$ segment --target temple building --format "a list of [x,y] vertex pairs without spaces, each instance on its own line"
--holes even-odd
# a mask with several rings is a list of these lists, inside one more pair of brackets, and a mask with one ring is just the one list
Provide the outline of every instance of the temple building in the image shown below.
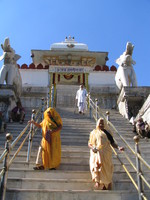
[[118,91],[116,86],[115,79],[115,75],[117,70],[115,66],[108,67],[106,63],[108,59],[108,52],[102,52],[90,51],[87,45],[79,42],[75,41],[74,37],[69,36],[65,38],[65,41],[58,43],[52,44],[50,50],[31,50],[31,55],[33,63],[28,66],[24,63],[20,68],[20,74],[21,72],[23,90],[22,97],[23,103],[27,108],[27,106],[38,105],[38,97],[47,96],[48,92],[51,96],[52,86],[54,89],[54,101],[56,106],[74,106],[75,100],[75,95],[78,88],[80,84],[84,84],[84,85],[87,90],[93,97],[98,98],[100,103],[101,107],[106,108],[111,108],[116,106],[116,95]]
[[[147,199],[150,195],[146,177],[149,172],[145,167],[150,167],[145,158],[149,158],[149,134],[142,130],[139,137],[132,137],[136,134],[129,123],[132,120],[133,127],[135,132],[135,122],[139,122],[139,118],[142,118],[148,128],[150,127],[150,86],[138,87],[136,77],[133,66],[135,62],[132,58],[133,49],[134,45],[128,41],[125,50],[117,60],[118,68],[107,65],[108,57],[108,52],[101,52],[89,51],[86,44],[76,42],[74,38],[69,36],[62,42],[52,44],[50,50],[31,50],[32,63],[30,65],[24,64],[20,65],[16,64],[20,57],[11,46],[8,37],[1,46],[3,53],[0,59],[5,61],[0,71],[0,112],[1,154],[1,170],[1,180],[0,199],[10,199],[14,200],[19,199],[72,199],[103,199],[119,199],[123,200],[128,199]],[[102,173],[103,179],[93,181],[100,184],[95,188],[89,178],[91,166],[96,166],[96,174],[101,168],[101,159],[105,156],[108,160],[115,159],[114,166],[114,177],[112,171],[113,166],[110,160],[110,169],[108,174]],[[81,114],[79,109],[76,113],[75,104],[76,93],[82,83],[91,97],[91,102],[96,102],[96,105],[89,103],[87,112]],[[18,122],[10,123],[13,115],[11,111],[17,103],[21,103],[25,109],[25,114],[22,110],[22,116],[25,117],[25,122],[20,118]],[[98,129],[96,124],[96,132],[91,130],[95,129],[95,122],[100,125],[99,117],[106,115],[108,119],[106,129],[110,134],[99,127],[100,134],[97,133]],[[49,107],[55,107],[61,117],[53,111],[50,110],[51,115],[45,109]],[[89,137],[91,133],[96,135],[88,143]],[[89,165],[89,152],[96,155],[90,158],[90,167]],[[108,153],[112,158],[105,154],[103,156],[103,149],[108,151]],[[112,132],[115,143],[109,138]],[[119,150],[126,149],[124,153],[120,154]],[[104,180],[109,174],[112,178]],[[145,166],[142,172],[140,165]],[[94,112],[96,106],[99,112]],[[35,179],[40,171],[40,177]],[[139,143],[142,151],[140,155]],[[103,143],[97,144],[101,139]],[[100,191],[102,190],[109,190],[106,192]],[[94,158],[97,162],[91,161]],[[123,173],[124,168],[127,174]],[[100,137],[96,142],[96,137]],[[44,120],[42,119],[44,111]],[[4,152],[2,146],[5,146]],[[93,121],[92,115],[95,116]],[[113,147],[118,150],[114,151]],[[57,158],[55,161],[53,157]],[[36,164],[34,160],[36,157]]]
[[53,107],[75,107],[75,97],[80,85],[83,84],[91,96],[93,100],[98,99],[98,104],[101,108],[110,109],[118,109],[121,115],[129,120],[133,117],[137,117],[137,115],[143,116],[145,120],[150,123],[149,115],[150,103],[149,105],[150,91],[150,87],[145,86],[139,87],[137,84],[136,75],[133,66],[136,62],[132,58],[134,46],[131,42],[127,42],[125,50],[116,61],[119,67],[111,66],[107,66],[108,56],[108,52],[94,51],[89,51],[87,44],[77,42],[73,37],[69,36],[62,42],[52,44],[50,50],[31,50],[32,63],[28,66],[27,64],[18,65],[17,62],[21,56],[15,53],[15,51],[10,44],[9,38],[5,39],[4,44],[1,45],[4,54],[0,58],[0,60],[5,60],[0,72],[0,111],[5,114],[6,121],[8,118],[8,113],[14,106],[18,100],[21,100],[24,107],[35,108],[39,107],[41,104],[41,98],[49,99],[49,105]]

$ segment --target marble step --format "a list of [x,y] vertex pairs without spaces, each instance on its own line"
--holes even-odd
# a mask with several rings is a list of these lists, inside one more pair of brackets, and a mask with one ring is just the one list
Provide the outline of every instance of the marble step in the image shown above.
[[[81,147],[75,149],[72,147],[65,148],[62,146],[61,156],[64,158],[68,158],[69,159],[71,158],[76,159],[74,158],[80,159],[78,158],[84,159],[88,159],[90,155],[90,152],[88,147],[85,147],[85,149],[81,149],[83,148]],[[17,156],[16,161],[17,159],[20,160],[25,160],[27,156],[27,151],[21,151]],[[32,149],[31,156],[31,160],[35,159],[36,157],[36,153],[37,155],[38,148],[36,149]],[[117,151],[119,156],[122,161],[126,160],[125,156],[123,155],[125,154]],[[146,153],[148,154],[142,155],[142,156],[149,161],[150,161],[150,154]],[[135,156],[133,154],[129,154],[129,158],[132,160],[135,160]],[[118,160],[115,154],[114,153],[112,154],[113,160]],[[13,154],[14,156],[15,151],[13,150],[14,151],[10,151],[10,158]],[[4,151],[0,150],[0,154],[2,154],[2,152]]]
[[[63,155],[62,153],[61,159],[62,163],[72,163],[87,164],[87,165],[89,164],[89,160],[90,156],[87,153],[86,157],[85,155],[77,154],[73,156],[72,154],[71,156],[67,154],[68,155]],[[15,158],[14,162],[26,162],[27,156],[28,155],[23,156],[19,156],[19,155]],[[30,158],[30,163],[33,162],[37,161],[36,160],[36,155],[32,156]],[[116,165],[114,164],[119,164],[119,161],[118,160],[114,155],[113,160],[113,164]],[[121,159],[123,163],[127,163],[127,162],[126,158],[122,157]],[[135,160],[133,157],[132,161],[135,165]],[[12,157],[11,155],[10,158]],[[1,163],[0,165],[1,167]]]
[[[87,171],[91,170],[89,168],[89,164],[88,160],[84,161],[81,160],[81,162],[77,162],[77,160],[69,161],[71,162],[66,162],[66,161],[62,159],[60,166],[56,169],[61,170],[68,171],[66,170],[73,171]],[[30,161],[32,162],[28,163],[25,161],[16,161],[14,160],[9,169],[19,168],[17,169],[22,168],[33,169],[33,168],[35,165],[35,161]],[[119,172],[123,172],[124,170],[122,166],[119,162],[115,162],[117,163],[114,163],[114,172],[119,171]],[[124,162],[124,165],[127,167],[128,171],[134,172],[134,170],[132,166],[126,162]],[[144,166],[142,167],[143,171],[145,171],[148,169]],[[0,163],[0,169],[4,168],[3,167],[3,163]]]
[[[97,200],[101,199],[106,200],[110,199],[113,200],[125,200],[129,199],[136,200],[138,199],[138,193],[134,191],[133,193],[125,191],[127,190],[117,191],[103,191],[95,190],[91,191],[87,190],[64,190],[58,189],[60,190],[52,190],[48,189],[44,190],[42,188],[40,189],[28,189],[30,190],[24,189],[19,190],[21,189],[9,188],[11,189],[7,189],[6,195],[6,199],[4,200],[28,200],[30,199],[35,200],[39,199],[50,200],[60,199],[61,200],[90,200],[92,199]],[[147,191],[147,196],[150,197],[150,193],[148,192]]]
[[[69,171],[55,170],[53,173],[53,170],[40,170],[42,171],[24,168],[11,168],[8,173],[8,177],[27,178],[39,178],[44,179],[48,177],[50,178],[48,179],[59,179],[60,177],[66,179],[90,179],[91,181],[91,176],[90,171]],[[120,171],[120,172],[115,170],[113,174],[113,180],[115,181],[123,179],[127,179],[128,177],[125,171]],[[130,172],[131,176],[136,180],[137,175],[135,171],[133,170],[131,171]],[[146,178],[150,180],[150,175],[149,171],[145,171],[144,174],[146,177]]]
[[[46,179],[36,178],[17,178],[13,177],[15,178],[8,178],[7,183],[7,188],[29,189],[40,189],[42,188],[44,190],[48,189],[53,190],[59,190],[61,187],[61,190],[94,190],[93,183],[89,178],[89,181],[86,177],[86,179],[65,179],[60,177],[59,179],[50,179],[47,177]],[[118,179],[117,181],[113,181],[112,191],[113,190],[119,190],[136,191],[135,187],[129,179],[120,180]],[[148,190],[148,188],[145,188],[145,190]]]

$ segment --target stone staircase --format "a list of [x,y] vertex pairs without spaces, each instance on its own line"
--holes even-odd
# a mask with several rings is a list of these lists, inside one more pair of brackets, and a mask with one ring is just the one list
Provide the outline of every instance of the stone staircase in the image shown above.
[[[88,112],[84,115],[80,115],[71,108],[59,108],[55,109],[60,113],[63,121],[63,128],[61,132],[62,150],[62,158],[60,167],[56,170],[36,171],[32,169],[35,164],[36,156],[41,137],[40,129],[37,133],[34,138],[31,157],[29,165],[26,161],[27,153],[27,144],[26,142],[22,150],[11,166],[8,174],[8,178],[6,196],[6,200],[26,200],[30,199],[35,200],[83,200],[89,200],[93,199],[96,200],[101,199],[105,200],[109,199],[116,200],[125,200],[129,199],[136,200],[138,199],[138,194],[130,180],[123,169],[117,158],[113,155],[114,170],[113,183],[113,190],[107,191],[94,190],[89,169],[89,149],[87,145],[88,144],[89,134],[95,127],[95,121],[90,119]],[[127,120],[122,117],[116,110],[110,110],[110,120],[115,126],[121,135],[126,139],[130,146],[134,148],[133,136],[135,135],[132,131],[132,127]],[[12,123],[7,124],[7,132],[9,132],[13,135],[13,139],[15,139],[25,126],[31,115],[31,109],[27,108],[26,120],[24,124]],[[150,143],[149,139],[140,141],[140,147],[142,155],[150,165],[150,154],[149,156]],[[123,153],[118,153],[124,163],[126,164],[129,171],[136,180],[136,173],[126,160]],[[4,147],[5,139],[5,133],[2,133],[0,143],[0,152],[1,154]],[[114,133],[114,137],[117,141],[119,145],[125,146],[116,133]],[[143,165],[144,174],[150,182],[150,173]],[[135,158],[132,156],[130,151],[126,149],[126,153],[128,153],[135,164]],[[150,198],[150,192],[145,186],[147,198]],[[12,156],[16,148],[11,151]],[[0,164],[0,168],[2,169],[2,164]]]
[[56,94],[57,92],[56,97],[57,95],[56,101],[56,105],[60,107],[74,107],[75,105],[75,103],[76,93],[79,88],[79,85],[57,85],[56,88]]

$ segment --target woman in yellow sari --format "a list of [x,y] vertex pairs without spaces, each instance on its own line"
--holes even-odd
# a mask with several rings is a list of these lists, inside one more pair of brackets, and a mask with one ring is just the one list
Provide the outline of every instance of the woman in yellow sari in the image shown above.
[[101,118],[97,121],[96,129],[93,130],[90,134],[88,145],[90,149],[90,169],[92,177],[92,179],[95,183],[95,188],[104,190],[109,189],[111,189],[113,172],[112,153],[111,145],[115,148],[120,149],[118,150],[122,151],[125,149],[123,147],[119,147],[114,141],[113,137],[112,136],[109,132],[104,129],[104,120],[105,119]]
[[53,169],[57,168],[60,164],[61,160],[61,145],[60,132],[62,128],[62,120],[60,116],[56,111],[55,109],[50,107],[44,113],[44,117],[43,121],[39,124],[37,123],[33,120],[29,121],[30,125],[32,123],[39,128],[42,128],[42,139],[41,143],[42,159],[42,165],[38,166],[37,166],[33,169]]

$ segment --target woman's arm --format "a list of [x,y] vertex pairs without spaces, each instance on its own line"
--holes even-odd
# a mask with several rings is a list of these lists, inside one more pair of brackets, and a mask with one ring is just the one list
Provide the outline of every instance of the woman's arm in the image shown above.
[[41,128],[41,125],[37,123],[33,120],[28,121],[29,124],[31,124],[31,123],[35,125],[36,127]]
[[55,129],[51,130],[50,133],[53,133],[58,131],[62,129],[62,125],[60,125]]
[[115,142],[111,144],[112,146],[113,147],[119,150],[120,151],[124,151],[124,147],[122,147],[118,146]]
[[89,143],[88,145],[90,149],[93,149],[91,150],[95,153],[97,153],[98,149],[91,144]]
[[93,148],[92,144],[88,143],[88,147],[91,149],[93,149]]
[[93,132],[91,132],[89,137],[88,146],[91,150],[92,149],[93,152],[96,153],[97,153],[98,150],[95,146],[92,141],[93,141],[92,137],[93,139]]

